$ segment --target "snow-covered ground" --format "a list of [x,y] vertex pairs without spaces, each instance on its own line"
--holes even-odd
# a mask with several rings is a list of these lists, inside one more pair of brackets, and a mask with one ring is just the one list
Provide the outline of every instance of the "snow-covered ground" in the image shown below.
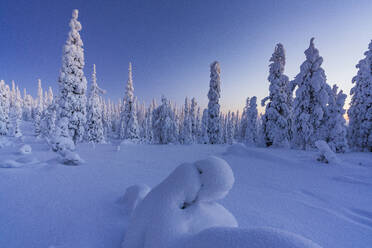
[[[324,164],[316,161],[317,153],[293,150],[258,148],[247,148],[241,145],[145,145],[123,144],[120,150],[113,144],[97,145],[83,144],[78,146],[78,152],[86,162],[79,166],[67,166],[59,163],[56,154],[52,152],[44,141],[33,138],[26,123],[24,141],[0,148],[0,247],[9,248],[100,248],[120,248],[128,221],[121,200],[127,187],[136,184],[148,184],[151,188],[162,182],[180,163],[191,162],[214,155],[227,161],[234,173],[235,183],[231,191],[220,203],[236,217],[240,227],[246,228],[257,227],[272,227],[298,234],[315,242],[324,247],[349,247],[368,248],[372,247],[372,153],[348,153],[339,155],[340,164]],[[29,144],[33,150],[30,154],[28,147],[21,148],[23,144]]]

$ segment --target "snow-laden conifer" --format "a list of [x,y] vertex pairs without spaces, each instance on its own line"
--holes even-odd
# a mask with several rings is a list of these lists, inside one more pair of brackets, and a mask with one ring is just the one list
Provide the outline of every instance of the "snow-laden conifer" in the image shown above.
[[58,119],[66,118],[68,120],[61,123],[62,125],[67,123],[70,136],[75,144],[81,141],[84,135],[86,122],[86,96],[87,82],[83,71],[85,63],[84,60],[84,53],[83,44],[79,32],[81,31],[82,27],[78,20],[78,10],[73,10],[72,17],[69,24],[71,28],[63,50],[62,65],[58,81],[59,85],[59,98]]
[[12,129],[12,134],[14,137],[18,137],[22,136],[22,133],[20,128],[22,117],[22,101],[21,94],[17,85],[16,89],[15,98],[10,110],[11,115]]
[[9,104],[10,98],[9,86],[5,84],[4,80],[1,80],[0,83],[0,136],[8,135],[9,131],[9,110],[10,102]]
[[103,89],[100,89],[97,83],[96,72],[96,64],[93,65],[92,82],[88,100],[87,109],[87,114],[86,135],[86,139],[88,142],[99,143],[103,143],[105,140],[104,134],[104,130],[102,118],[102,108],[100,100],[100,95],[104,93]]
[[257,97],[254,96],[249,99],[249,105],[246,111],[246,128],[244,140],[246,144],[251,145],[253,145],[257,143],[257,118],[258,114],[257,107]]
[[220,143],[221,132],[220,121],[220,106],[219,101],[221,88],[220,90],[221,83],[220,78],[220,66],[219,62],[215,61],[210,66],[210,88],[208,94],[209,103],[208,104],[208,131],[207,129],[210,144],[216,144]]
[[364,54],[365,58],[359,61],[356,67],[358,70],[357,75],[351,81],[355,84],[350,93],[352,98],[348,112],[349,121],[348,136],[349,144],[353,149],[361,151],[372,151],[372,40],[369,44],[368,49]]
[[200,131],[200,136],[199,143],[202,144],[207,144],[209,143],[208,128],[208,122],[209,116],[208,109],[204,109],[202,116],[201,126]]
[[326,129],[324,130],[326,136],[324,140],[328,143],[329,146],[334,152],[341,153],[345,152],[348,148],[346,136],[347,132],[345,123],[346,122],[343,116],[345,113],[344,105],[346,96],[342,91],[338,91],[337,85],[333,85],[332,91],[329,99],[329,103],[327,107],[327,113],[325,123],[322,128]]
[[137,113],[134,95],[134,91],[132,75],[132,66],[129,62],[128,74],[128,78],[125,95],[123,101],[123,109],[121,114],[120,137],[122,139],[126,139],[135,140],[139,139],[139,129],[137,117]]
[[182,130],[180,136],[180,142],[183,144],[191,144],[193,143],[192,130],[192,122],[191,117],[190,104],[188,99],[186,96],[185,100],[184,109],[184,115],[182,123]]
[[265,102],[269,99],[269,103],[266,106],[265,114],[263,115],[262,124],[263,137],[266,146],[289,147],[290,133],[290,108],[288,100],[288,84],[289,80],[287,76],[283,74],[285,65],[285,51],[283,45],[279,43],[276,45],[275,50],[270,59],[271,64],[269,65],[270,71],[268,79],[270,83],[269,89],[270,93],[262,102],[262,106],[265,106]]
[[153,111],[152,124],[154,143],[161,144],[176,143],[178,138],[178,130],[177,125],[175,121],[175,115],[168,100],[163,96],[162,99],[162,104]]
[[37,105],[35,109],[34,110],[34,126],[35,134],[38,138],[41,135],[42,131],[42,124],[41,126],[43,111],[43,105],[44,107],[43,100],[43,92],[40,79],[38,79],[38,83],[37,100]]
[[305,51],[306,59],[302,64],[300,68],[300,73],[295,78],[295,83],[297,86],[296,95],[294,102],[292,128],[294,145],[302,149],[307,149],[315,146],[315,141],[325,139],[322,127],[324,123],[325,119],[326,110],[329,98],[330,87],[326,82],[326,76],[324,70],[320,67],[324,59],[319,55],[319,51],[314,47],[314,39],[312,37],[309,48]]

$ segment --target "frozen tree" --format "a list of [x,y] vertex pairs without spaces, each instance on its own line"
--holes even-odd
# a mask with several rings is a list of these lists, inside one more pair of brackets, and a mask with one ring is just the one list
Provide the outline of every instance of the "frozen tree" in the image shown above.
[[216,144],[220,143],[221,130],[220,123],[220,106],[219,102],[220,94],[221,89],[220,88],[221,83],[220,78],[220,64],[216,61],[211,64],[210,69],[210,88],[208,94],[209,103],[208,104],[208,128],[207,130],[210,144]]
[[349,121],[348,138],[350,146],[354,149],[362,151],[368,151],[372,152],[372,40],[369,45],[368,50],[364,53],[365,57],[364,59],[360,60],[356,67],[358,70],[357,75],[351,80],[355,84],[350,93],[352,98],[348,112]]
[[148,109],[145,114],[144,127],[144,137],[147,143],[151,144],[153,141],[152,121],[152,113],[154,109],[154,105],[150,104],[150,105],[148,108]]
[[41,124],[43,112],[43,91],[41,85],[41,81],[42,80],[38,79],[38,86],[37,101],[37,105],[35,109],[34,110],[34,126],[35,134],[38,138],[40,136],[42,131],[41,128]]
[[186,96],[185,100],[184,111],[184,116],[183,120],[182,129],[181,133],[180,138],[181,143],[186,144],[191,144],[193,143],[192,130],[192,122],[191,117],[190,104],[188,99]]
[[200,139],[201,129],[201,118],[200,120],[201,116],[200,112],[201,110],[199,106],[196,113],[195,124],[195,143],[198,143]]
[[246,144],[252,145],[257,143],[257,117],[258,113],[257,108],[257,97],[253,96],[255,97],[250,98],[249,103],[249,105],[246,111],[246,128],[245,135],[244,139]]
[[139,139],[139,128],[137,118],[137,113],[134,95],[134,92],[132,76],[132,66],[130,62],[129,64],[128,75],[128,79],[126,87],[126,90],[123,102],[123,109],[121,114],[120,137],[122,139],[127,139],[134,140]]
[[198,115],[197,111],[198,111],[197,107],[197,103],[195,98],[193,97],[191,100],[191,104],[190,108],[189,117],[191,122],[192,136],[193,142],[194,144],[197,140],[198,134]]
[[237,140],[239,139],[240,126],[239,111],[238,109],[235,116],[234,125],[234,139]]
[[294,102],[292,127],[293,133],[294,145],[302,149],[306,149],[314,147],[314,142],[318,140],[322,140],[325,138],[321,128],[324,123],[327,105],[328,104],[330,88],[326,81],[326,76],[324,70],[320,67],[324,59],[319,55],[319,51],[314,47],[314,39],[312,37],[309,48],[305,51],[306,59],[302,64],[300,68],[300,73],[295,78],[295,83],[298,87],[296,91],[296,95]]
[[86,135],[86,140],[89,142],[98,143],[102,143],[105,141],[104,134],[104,130],[102,118],[102,108],[100,100],[100,94],[102,94],[105,92],[101,89],[100,89],[97,83],[96,72],[96,64],[93,65],[92,81],[87,107],[87,114]]
[[234,122],[235,118],[234,116],[234,112],[230,113],[232,112],[229,111],[227,116],[225,124],[226,132],[226,143],[231,144],[233,144],[234,130]]
[[86,96],[87,82],[83,70],[85,64],[84,59],[84,53],[83,44],[79,32],[81,31],[82,27],[78,20],[78,10],[73,10],[72,17],[69,24],[71,28],[65,45],[63,50],[62,65],[58,81],[59,85],[59,98],[58,119],[67,118],[67,123],[70,136],[75,144],[81,141],[84,135],[85,130],[84,129],[86,122]]
[[175,120],[175,115],[168,100],[163,96],[162,99],[162,104],[153,111],[152,120],[152,127],[154,139],[154,143],[162,144],[175,143],[177,142],[178,129]]
[[18,87],[17,85],[14,101],[11,107],[10,111],[11,115],[12,128],[12,134],[14,137],[18,137],[22,136],[21,129],[20,131],[20,126],[22,118],[22,100],[20,92]]
[[325,121],[325,125],[323,125],[324,131],[326,134],[325,140],[333,151],[338,153],[342,153],[346,151],[348,147],[347,145],[345,120],[343,116],[345,113],[344,105],[346,96],[342,91],[338,91],[338,86],[334,85],[329,99],[329,103],[327,107],[327,116],[326,114],[327,119]]
[[207,144],[209,143],[208,128],[208,118],[209,116],[208,109],[204,109],[202,116],[201,128],[200,129],[200,136],[199,143],[203,144]]
[[0,82],[0,136],[5,135],[7,135],[9,132],[9,108],[10,104],[9,101],[10,99],[9,86],[5,84],[5,83],[2,79]]
[[269,91],[270,91],[269,96],[262,100],[262,106],[265,106],[265,102],[269,99],[269,103],[266,106],[265,114],[263,115],[262,124],[263,137],[266,146],[289,147],[290,133],[290,107],[288,101],[288,85],[289,80],[287,76],[283,74],[285,65],[285,51],[283,45],[279,43],[276,45],[275,50],[270,59],[271,64],[269,65],[270,71],[268,79],[270,83]]
[[31,95],[27,94],[25,88],[24,90],[23,107],[23,117],[25,121],[30,121],[32,118],[32,106],[33,100]]

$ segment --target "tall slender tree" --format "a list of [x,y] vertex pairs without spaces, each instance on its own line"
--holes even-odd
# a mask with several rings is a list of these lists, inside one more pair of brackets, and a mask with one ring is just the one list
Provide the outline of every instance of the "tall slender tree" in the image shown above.
[[220,77],[220,66],[219,62],[215,61],[210,66],[210,88],[208,94],[209,103],[208,104],[208,128],[207,130],[210,144],[216,144],[220,143],[221,132],[220,117],[220,106],[219,101],[221,89],[220,88],[221,84]]
[[62,130],[68,130],[68,132],[75,144],[78,142],[82,141],[85,131],[86,119],[86,96],[87,82],[83,71],[85,63],[84,60],[84,54],[83,43],[79,33],[82,29],[82,25],[78,20],[78,10],[74,9],[72,13],[72,18],[69,23],[70,29],[66,43],[63,50],[62,65],[58,81],[59,85],[59,98],[58,119],[67,118],[59,124],[67,124],[67,127],[59,128]]
[[87,112],[86,139],[88,142],[99,143],[103,143],[105,142],[103,122],[102,119],[102,108],[100,100],[100,95],[105,92],[101,89],[100,89],[97,83],[96,72],[96,66],[94,63],[93,65],[92,82],[89,97],[88,99]]
[[120,136],[122,139],[126,139],[135,140],[139,139],[139,129],[137,117],[137,113],[134,95],[134,91],[132,75],[132,65],[133,64],[129,63],[128,74],[128,78],[125,95],[123,101],[123,109],[121,115],[121,125]]
[[268,79],[270,83],[269,92],[270,90],[270,95],[262,100],[262,106],[265,106],[265,102],[269,99],[269,103],[266,105],[266,109],[262,119],[262,129],[266,146],[289,147],[290,133],[290,106],[289,106],[287,89],[288,89],[289,80],[287,76],[283,74],[285,65],[285,51],[283,45],[279,43],[276,45],[275,50],[270,59],[271,64],[269,65],[270,71]]
[[300,72],[295,78],[295,83],[298,87],[296,91],[296,96],[294,100],[293,119],[292,125],[294,145],[302,149],[307,149],[315,146],[315,141],[320,140],[324,140],[324,136],[323,129],[320,127],[324,124],[327,106],[329,98],[330,87],[326,82],[326,76],[324,70],[320,67],[324,59],[319,55],[319,51],[314,47],[314,38],[311,38],[309,48],[305,51],[306,59],[301,65]]

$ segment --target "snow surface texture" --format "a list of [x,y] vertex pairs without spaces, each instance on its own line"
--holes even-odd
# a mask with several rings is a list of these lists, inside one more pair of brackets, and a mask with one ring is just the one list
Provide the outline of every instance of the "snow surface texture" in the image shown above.
[[[235,216],[240,228],[254,230],[258,227],[267,227],[295,233],[324,247],[350,248],[348,247],[370,248],[372,241],[372,157],[371,153],[351,152],[337,154],[341,162],[338,166],[324,166],[314,159],[318,151],[308,151],[249,147],[239,144],[230,146],[224,145],[133,145],[122,147],[121,151],[116,151],[116,144],[97,144],[94,151],[91,144],[78,144],[76,150],[87,162],[81,166],[64,166],[56,159],[56,155],[44,141],[35,139],[33,124],[23,122],[21,126],[24,142],[12,138],[8,139],[11,144],[0,149],[0,165],[6,160],[18,161],[26,159],[35,161],[16,168],[0,168],[0,247],[11,248],[38,248],[42,247],[67,248],[119,248],[128,226],[128,217],[123,211],[123,206],[116,201],[122,197],[125,189],[135,184],[147,184],[152,188],[167,177],[179,164],[196,161],[214,155],[222,158],[229,164],[234,172],[235,181],[234,186],[226,197],[218,201]],[[21,155],[18,148],[23,144],[29,144],[32,148],[32,154]]]

